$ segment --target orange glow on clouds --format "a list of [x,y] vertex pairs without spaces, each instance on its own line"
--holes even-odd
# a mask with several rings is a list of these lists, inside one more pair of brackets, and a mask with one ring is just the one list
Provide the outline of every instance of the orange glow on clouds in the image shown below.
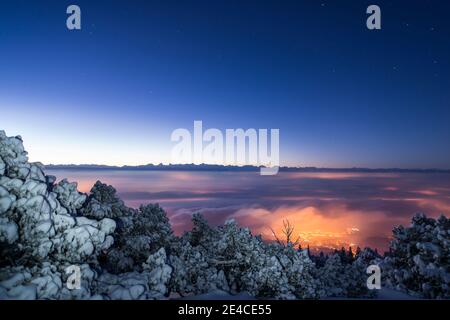
[[312,250],[332,249],[353,246],[378,248],[381,252],[387,250],[393,227],[400,225],[409,225],[411,218],[415,213],[422,212],[433,218],[450,212],[450,191],[448,175],[397,174],[329,173],[281,173],[276,176],[265,178],[253,173],[237,172],[212,172],[104,171],[57,170],[49,173],[73,181],[78,181],[78,189],[83,192],[88,192],[97,179],[114,186],[127,205],[136,208],[145,203],[160,203],[167,213],[175,233],[180,235],[192,227],[191,218],[193,213],[199,212],[213,225],[223,224],[227,218],[235,218],[239,224],[250,228],[253,234],[261,234],[265,240],[271,241],[275,240],[271,228],[282,239],[283,221],[289,220],[294,229],[294,240],[299,236],[302,247],[309,245]]
[[[294,240],[300,235],[300,244],[305,248],[308,244],[311,248],[332,249],[336,249],[368,245],[365,239],[370,234],[371,226],[372,225],[382,222],[385,218],[382,213],[376,213],[372,212],[370,216],[361,214],[361,212],[349,210],[345,205],[339,204],[334,204],[325,210],[327,215],[320,209],[311,206],[302,208],[298,207],[282,207],[277,209],[272,212],[265,209],[240,209],[234,216],[235,219],[244,225],[252,226],[252,231],[256,234],[261,234],[265,240],[276,240],[271,230],[272,228],[279,239],[283,239],[283,220],[288,220],[295,229],[293,235]],[[259,221],[256,226],[255,221]],[[386,239],[390,235],[385,235]]]

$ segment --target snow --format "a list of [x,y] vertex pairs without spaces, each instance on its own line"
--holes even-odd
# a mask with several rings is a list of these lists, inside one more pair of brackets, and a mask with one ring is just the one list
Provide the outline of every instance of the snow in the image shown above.
[[77,182],[69,183],[66,178],[62,180],[52,189],[56,194],[59,201],[62,206],[67,209],[69,213],[75,213],[84,203],[87,197],[87,196],[78,192],[77,187]]
[[10,299],[15,300],[35,300],[37,296],[37,290],[36,286],[30,285],[19,285],[19,286],[12,288],[8,293],[4,295],[2,294],[2,290],[0,290],[0,294],[2,298]]
[[10,244],[14,242],[18,239],[19,235],[18,233],[18,229],[17,225],[13,222],[9,221],[9,220],[4,218],[0,218],[0,242],[6,242]]
[[1,197],[0,200],[0,214],[2,214],[8,211],[11,206],[13,202],[13,199],[9,197]]
[[383,288],[379,290],[377,290],[376,300],[414,300],[418,299],[405,293],[388,288]]
[[249,294],[245,292],[243,292],[233,295],[226,291],[220,290],[216,290],[208,293],[198,295],[194,295],[180,298],[178,299],[187,300],[256,300],[255,297],[254,297]]
[[[165,211],[157,204],[142,205],[139,209],[127,208],[113,187],[97,181],[88,194],[79,193],[76,183],[64,179],[56,184],[56,177],[45,175],[42,164],[29,162],[20,137],[7,137],[4,131],[0,131],[0,253],[2,257],[0,268],[0,299],[165,299],[172,297],[191,299],[346,299],[353,298],[398,299],[425,298],[450,299],[450,220],[443,216],[436,220],[419,214],[413,217],[411,226],[394,228],[390,255],[382,257],[369,248],[358,250],[355,257],[344,250],[328,256],[314,257],[290,244],[267,243],[230,219],[223,226],[213,227],[198,213],[193,216],[193,230],[178,237],[174,235]],[[380,265],[382,272],[382,290],[369,291],[366,286],[366,267],[372,264]],[[72,266],[79,266],[81,289],[72,290],[67,287],[69,276],[65,271]]]

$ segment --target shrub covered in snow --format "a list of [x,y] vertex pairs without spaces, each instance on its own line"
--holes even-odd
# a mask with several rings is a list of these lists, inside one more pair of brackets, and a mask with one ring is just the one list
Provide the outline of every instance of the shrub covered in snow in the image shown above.
[[167,263],[167,256],[163,247],[154,254],[148,256],[147,261],[143,263],[141,273],[136,271],[123,273],[117,275],[105,272],[101,274],[96,283],[97,284],[96,293],[104,297],[111,299],[123,300],[138,299],[153,299],[162,298],[170,292],[167,286],[171,276],[172,268]]
[[410,294],[421,297],[446,299],[450,299],[450,220],[443,216],[436,219],[428,218],[422,214],[418,214],[413,217],[411,227],[406,227],[400,226],[393,230],[394,239],[391,243],[389,255],[385,259],[381,267],[387,275],[385,280],[394,288],[405,291]]
[[241,228],[232,220],[227,221],[224,226],[213,228],[199,215],[193,215],[193,231],[184,235],[175,249],[170,261],[174,268],[174,275],[172,279],[172,287],[182,293],[193,293],[197,294],[219,289],[234,293],[247,292],[256,297],[263,297],[287,299],[302,298],[313,298],[318,296],[318,288],[319,282],[313,279],[312,272],[314,265],[304,252],[299,251],[290,246],[264,243],[260,237],[252,235],[248,228]]
[[328,297],[332,297],[367,298],[372,296],[374,292],[369,291],[366,284],[367,276],[366,271],[367,265],[357,260],[350,264],[343,261],[341,255],[337,254],[333,254],[326,260],[325,264],[322,268],[318,269],[317,274],[322,284],[323,296]]
[[129,210],[127,215],[117,218],[117,222],[119,227],[115,235],[115,244],[105,255],[105,266],[110,272],[117,273],[132,271],[142,271],[142,264],[147,260],[148,256],[161,248],[165,248],[169,250],[174,237],[169,221],[163,209],[157,205],[148,204],[150,205],[143,205],[137,210]]
[[[155,252],[165,235],[171,233],[167,220],[162,219],[163,215],[162,210],[153,206],[140,208],[141,220],[132,216],[133,210],[126,208],[120,200],[111,198],[111,189],[99,183],[94,186],[92,195],[89,199],[77,190],[77,184],[63,180],[55,185],[55,177],[45,176],[42,164],[30,163],[20,137],[8,137],[0,130],[0,299],[63,299],[116,298],[121,297],[110,290],[104,290],[103,279],[116,277],[115,283],[134,292],[129,282],[121,280],[130,275],[119,276],[111,275],[101,268],[98,258],[112,247],[117,223],[112,219],[122,214],[130,216],[133,220],[130,224],[130,233],[137,232],[154,240],[149,246],[151,250],[141,253],[145,255],[141,272],[134,275],[144,283],[142,296],[146,298],[159,297],[165,294],[168,290],[165,286],[170,277],[171,269],[166,263],[167,258],[164,249]],[[81,288],[71,291],[66,285],[68,275],[65,269],[72,265],[80,266]],[[152,235],[145,226],[148,222],[152,231],[159,231]],[[125,293],[122,297],[136,297]],[[161,217],[162,224],[157,223]]]
[[116,191],[114,187],[104,184],[99,181],[97,181],[92,188],[88,197],[81,212],[84,216],[97,219],[108,218],[115,219],[131,215],[134,211],[131,209],[126,207],[123,201],[116,195]]
[[[0,157],[4,165],[3,173],[0,178],[1,211],[0,240],[16,248],[14,259],[16,261],[24,260],[24,262],[36,260],[54,259],[60,262],[79,263],[95,258],[95,253],[108,248],[113,242],[111,235],[115,228],[115,222],[109,219],[91,220],[73,215],[85,200],[86,196],[76,191],[76,184],[70,184],[65,179],[50,191],[41,164],[29,164],[20,137],[6,137],[4,132],[0,130]],[[14,251],[7,247],[1,246],[7,250]]]

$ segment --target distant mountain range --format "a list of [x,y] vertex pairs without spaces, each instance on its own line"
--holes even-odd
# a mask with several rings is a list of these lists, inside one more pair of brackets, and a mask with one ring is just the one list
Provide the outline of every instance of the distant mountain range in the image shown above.
[[[152,164],[133,166],[115,166],[88,164],[74,165],[76,164],[62,165],[51,165],[45,165],[45,169],[54,170],[109,170],[132,171],[233,171],[244,172],[259,171],[261,167],[249,165],[241,166],[203,164],[171,164],[167,165],[161,164],[156,165]],[[390,168],[329,168],[307,167],[288,167],[284,166],[279,169],[280,172],[333,172],[337,173],[342,172],[346,173],[353,172],[389,173],[393,172],[404,173],[450,173],[450,169],[412,169]]]

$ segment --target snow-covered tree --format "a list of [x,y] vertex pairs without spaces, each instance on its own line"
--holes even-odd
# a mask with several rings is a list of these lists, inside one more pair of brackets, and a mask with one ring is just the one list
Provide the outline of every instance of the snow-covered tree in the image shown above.
[[105,217],[113,219],[117,219],[123,217],[128,216],[133,214],[134,210],[126,207],[123,201],[117,196],[115,188],[111,186],[104,184],[98,180],[92,188],[83,209],[81,210],[81,214],[90,218],[100,219]]
[[405,291],[410,294],[421,297],[437,299],[446,299],[450,298],[450,220],[441,215],[438,219],[427,218],[424,214],[418,214],[413,217],[411,226],[407,227],[399,226],[393,230],[394,238],[390,246],[390,252],[383,262],[382,269],[386,274],[386,279],[391,286],[397,289]]
[[[170,278],[172,270],[167,263],[166,253],[163,247],[172,235],[168,221],[162,209],[154,205],[140,207],[139,211],[125,207],[122,201],[115,196],[115,189],[97,182],[89,199],[77,190],[77,184],[63,180],[55,185],[55,178],[44,174],[44,167],[38,163],[29,163],[20,137],[8,137],[0,130],[0,253],[2,257],[0,267],[0,299],[37,299],[154,298],[161,297],[169,291],[166,285]],[[101,268],[99,260],[112,246],[114,242],[113,236],[127,243],[125,257],[131,256],[132,264],[141,263],[140,272],[126,273],[114,275]],[[80,271],[80,289],[72,290],[65,284],[69,276],[66,271],[68,266],[78,266]],[[141,239],[132,245],[129,237],[140,236],[150,239],[149,244],[141,244],[146,241]],[[120,224],[121,233],[117,233],[116,225]]]
[[171,263],[174,267],[173,288],[186,292],[203,293],[217,288],[231,291],[232,293],[247,292],[256,297],[291,299],[296,298],[311,298],[319,296],[316,291],[318,283],[312,276],[313,263],[307,256],[305,252],[298,250],[291,245],[273,244],[267,244],[258,236],[252,235],[249,229],[239,227],[234,220],[227,221],[224,225],[216,228],[210,227],[204,218],[199,215],[193,215],[193,230],[184,236],[171,258]]
[[372,293],[368,289],[366,285],[367,276],[366,271],[366,266],[355,262],[350,264],[346,261],[343,262],[340,254],[334,254],[329,256],[324,266],[316,271],[319,278],[322,284],[322,295],[326,297],[346,297],[355,298],[370,297]]
[[153,253],[162,248],[170,250],[171,243],[174,239],[173,233],[168,219],[164,210],[158,205],[148,204],[150,205],[143,205],[137,210],[132,210],[128,215],[117,218],[118,222],[119,228],[115,234],[115,245],[105,254],[106,266],[109,271],[116,273],[125,272],[135,270],[141,270],[142,263],[146,261],[148,255]]

